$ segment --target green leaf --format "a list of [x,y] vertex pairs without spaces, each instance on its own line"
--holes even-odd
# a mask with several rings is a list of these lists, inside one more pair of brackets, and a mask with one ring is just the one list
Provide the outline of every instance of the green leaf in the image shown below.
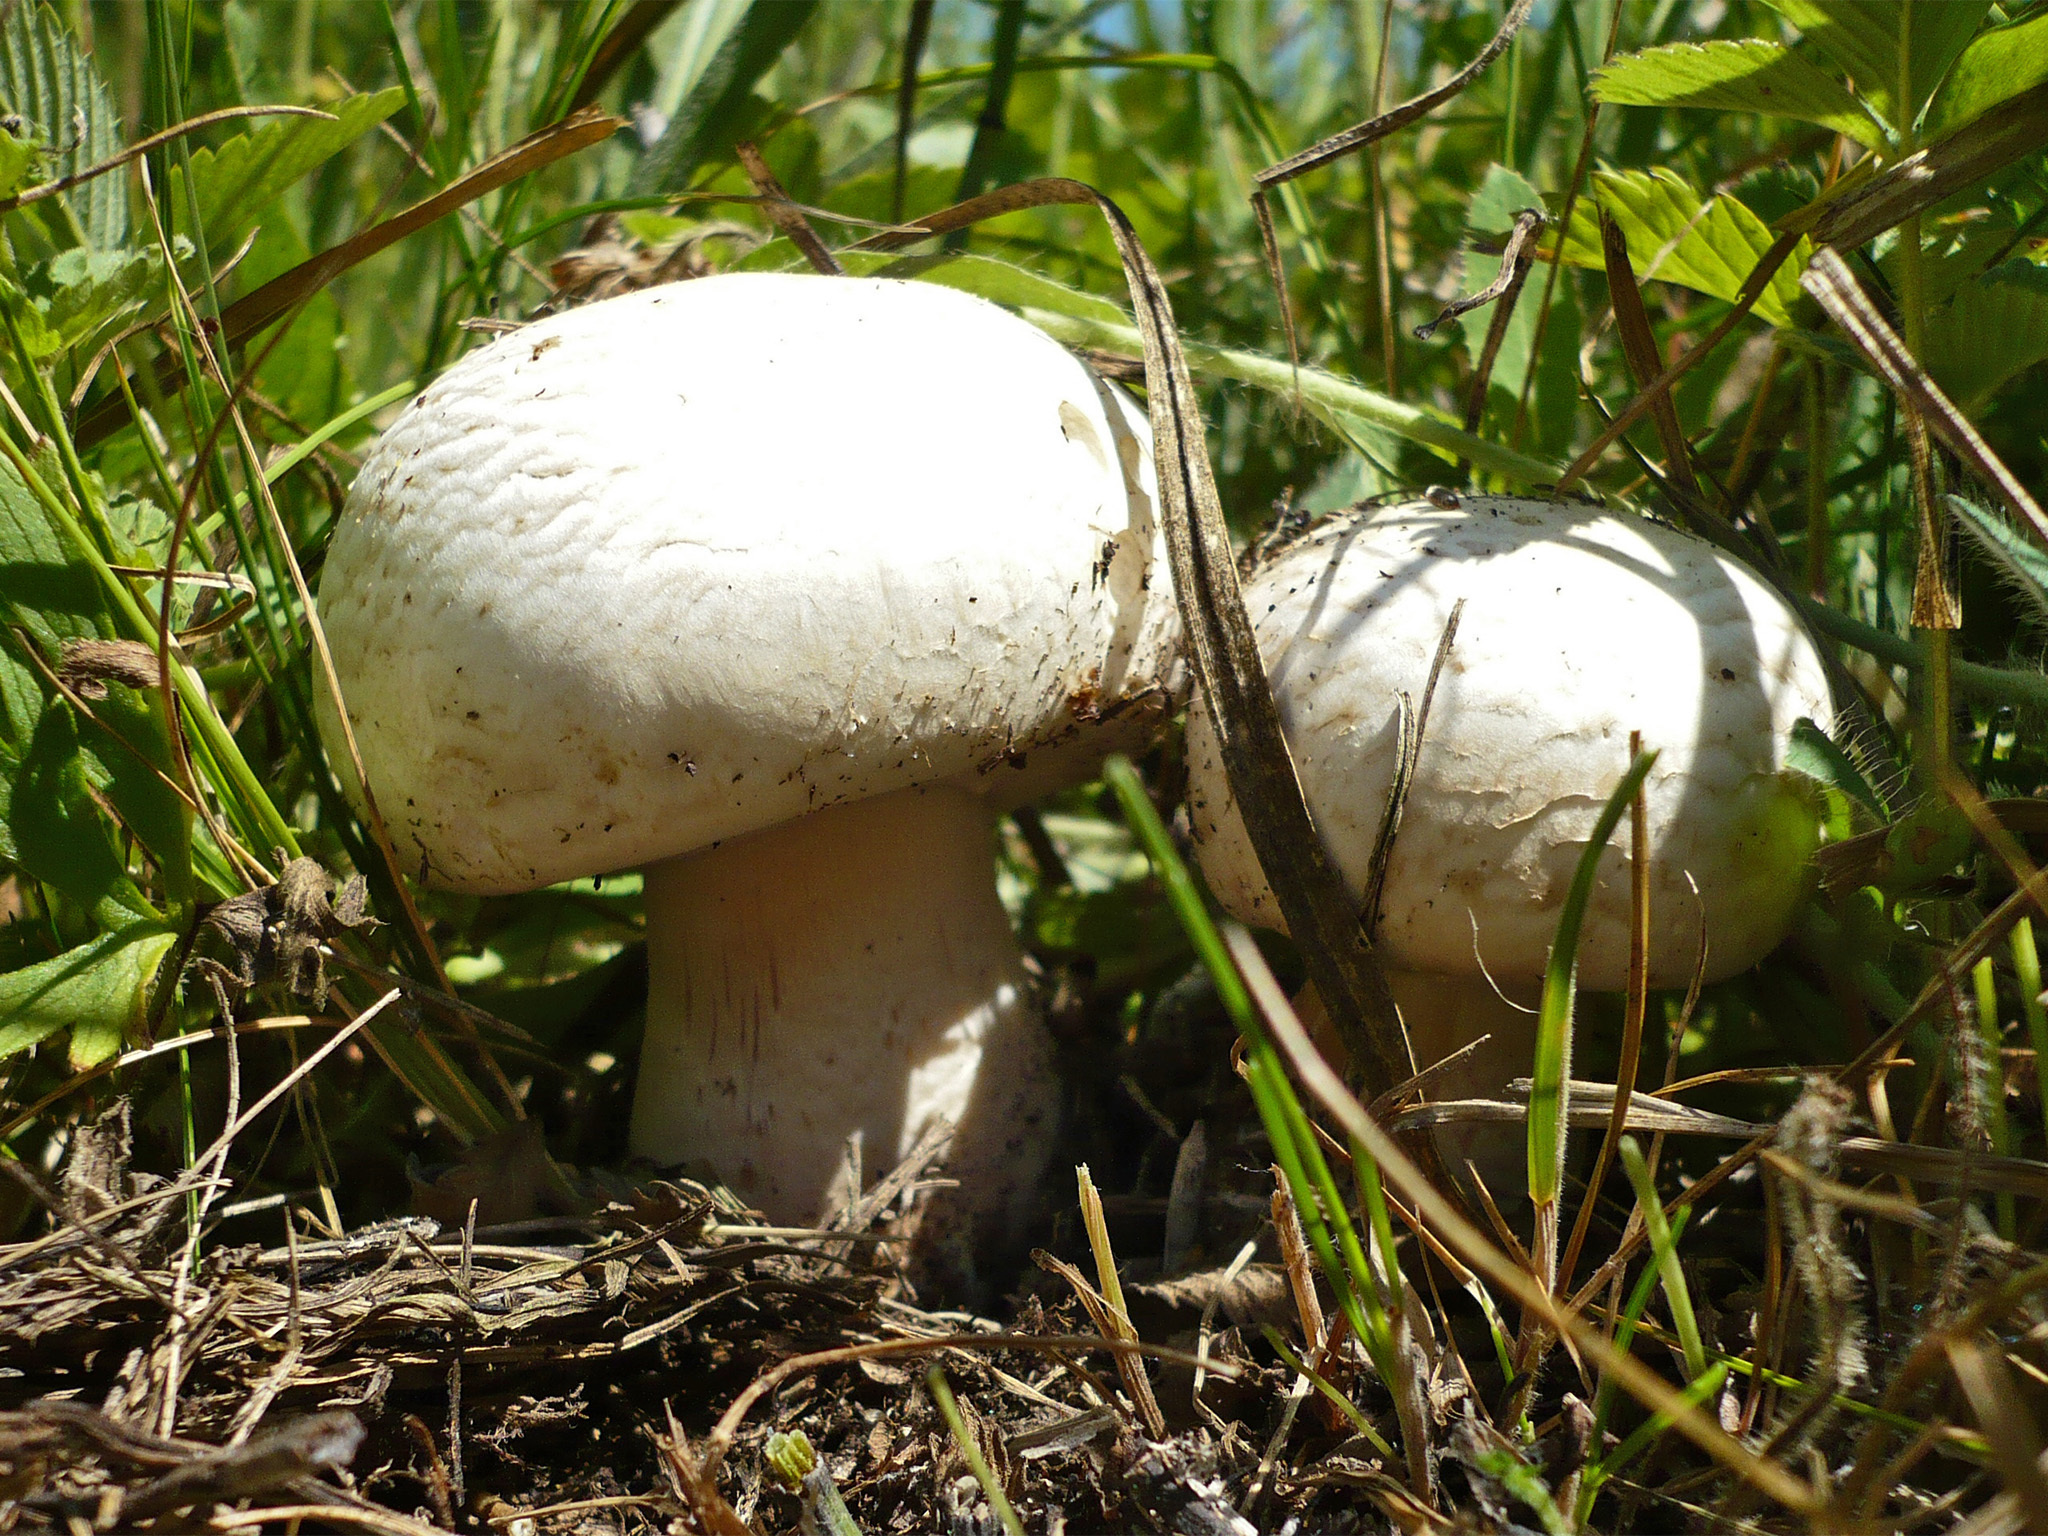
[[118,832],[99,807],[105,801],[153,855],[175,895],[190,883],[190,829],[184,805],[159,776],[172,762],[161,716],[152,699],[117,683],[93,707],[99,725],[84,724],[67,704],[53,700],[27,649],[34,648],[47,668],[71,640],[117,637],[99,582],[58,536],[41,507],[10,466],[0,464],[0,782],[0,863],[16,866],[87,910],[102,928],[117,929],[156,912],[130,875]]
[[2029,608],[2036,623],[2048,623],[2048,552],[2001,515],[1958,495],[1945,498],[1977,551],[1998,574],[2002,583]]
[[757,0],[725,39],[634,173],[630,190],[636,194],[683,189],[702,160],[727,157],[753,105],[753,88],[810,20],[817,0]]
[[1662,46],[1618,59],[1595,75],[1592,94],[1600,101],[1614,104],[1661,107],[1679,106],[1777,115],[1822,124],[1871,148],[1883,148],[1887,141],[1885,132],[1843,84],[1783,44],[1759,39]]
[[1941,386],[1966,414],[1980,410],[2005,381],[2048,357],[2048,271],[2025,261],[2010,261],[1976,281],[1962,285],[1948,303],[1928,316],[1921,360]]
[[[1849,75],[1857,94],[1896,131],[1911,125],[1989,9],[1988,0],[1816,0],[1768,0],[1810,42]],[[1910,56],[1909,98],[1902,111],[1898,103],[1902,37]]]
[[[20,4],[10,7],[0,25],[0,111],[22,116],[33,135],[52,147],[44,170],[52,178],[67,176],[109,159],[123,148],[119,119],[108,86],[48,5]],[[59,245],[83,243],[107,249],[124,244],[129,229],[124,178],[104,174],[50,201],[50,207],[68,213],[73,225],[51,227]]]
[[32,266],[24,273],[20,289],[6,283],[7,297],[16,303],[31,360],[40,366],[74,349],[89,352],[121,323],[141,311],[160,289],[161,261],[155,250],[72,247]]
[[[905,257],[873,252],[841,251],[837,256],[848,275],[917,279],[965,291],[1014,309],[1035,309],[1103,324],[1131,325],[1129,313],[1110,300],[1072,288],[1014,264],[974,254],[946,252]],[[807,262],[790,242],[779,238],[762,245],[728,269],[736,271],[778,271],[809,270]]]
[[1853,799],[1868,809],[1881,822],[1889,819],[1889,813],[1882,799],[1843,749],[1809,719],[1802,718],[1795,723],[1786,754],[1786,767]]
[[[1497,357],[1488,387],[1501,393],[1503,411],[1520,399],[1531,366],[1537,371],[1533,401],[1540,448],[1547,452],[1561,452],[1568,446],[1579,402],[1577,359],[1580,323],[1575,291],[1570,283],[1561,281],[1544,334],[1542,354],[1532,360],[1544,283],[1538,268],[1517,304]],[[1512,169],[1496,164],[1489,167],[1466,212],[1467,229],[1485,236],[1506,235],[1520,210],[1545,206],[1534,185]],[[1500,257],[1476,249],[1466,254],[1463,287],[1467,296],[1481,291],[1499,275]],[[1464,314],[1459,320],[1470,358],[1476,366],[1495,313],[1491,306]]]
[[0,977],[0,1059],[37,1045],[63,1028],[71,1031],[70,1060],[75,1070],[95,1065],[116,1053],[144,1022],[152,980],[178,935],[156,923],[142,922],[108,933],[52,959]]
[[2026,19],[1979,35],[1965,48],[1928,110],[1924,136],[1932,140],[1957,130],[1993,108],[2048,79],[2048,12],[2037,12]]
[[40,172],[46,146],[39,139],[19,137],[0,129],[0,197],[9,196],[42,179]]
[[[295,116],[275,119],[216,148],[200,148],[191,154],[191,176],[210,247],[237,243],[279,194],[394,113],[406,101],[403,89],[394,87],[376,93],[355,95],[330,108],[335,120]],[[185,210],[183,167],[173,166],[168,204],[182,217]]]
[[70,707],[61,704],[43,709],[32,736],[18,757],[0,756],[0,861],[19,867],[87,910],[99,927],[114,928],[156,913],[128,872],[118,838],[95,802],[95,793],[104,795],[119,764],[85,747]]
[[[1672,282],[1731,302],[1774,239],[1770,230],[1742,201],[1724,192],[1707,201],[1674,172],[1662,169],[1651,171],[1601,171],[1594,177],[1594,197],[1621,224],[1639,279]],[[1797,278],[1811,252],[1804,239],[1779,269],[1754,307],[1754,314],[1775,327],[1793,326],[1792,305],[1803,301]],[[1575,266],[1605,268],[1596,217],[1590,207],[1577,207],[1564,246],[1564,259]]]

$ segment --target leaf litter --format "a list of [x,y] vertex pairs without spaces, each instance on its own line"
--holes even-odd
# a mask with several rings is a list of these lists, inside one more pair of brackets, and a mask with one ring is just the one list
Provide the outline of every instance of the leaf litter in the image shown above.
[[[52,1218],[42,1236],[0,1248],[0,1525],[17,1530],[256,1528],[292,1510],[337,1529],[788,1530],[815,1516],[816,1488],[833,1487],[865,1531],[992,1530],[986,1498],[924,1385],[924,1365],[942,1359],[967,1433],[1032,1529],[1254,1530],[1231,1502],[1265,1446],[1237,1417],[1246,1405],[1285,1396],[1280,1373],[1249,1358],[1242,1332],[1288,1313],[1287,1287],[1272,1264],[1132,1285],[1126,1301],[1155,1338],[1205,1322],[1202,1352],[1147,1348],[1162,1389],[1179,1385],[1172,1426],[1150,1435],[1113,1384],[1116,1369],[1076,1303],[1024,1297],[1008,1333],[988,1319],[915,1305],[888,1242],[854,1229],[803,1235],[761,1225],[707,1188],[681,1179],[615,1190],[585,1216],[522,1222],[500,1231],[407,1216],[327,1238],[292,1225],[282,1245],[213,1245],[192,1261],[185,1211],[205,1179],[156,1177],[130,1166],[128,1112],[122,1103],[77,1131],[54,1180],[5,1165]],[[1315,1490],[1375,1477],[1369,1458],[1340,1456],[1270,1464],[1267,1509],[1305,1507]],[[770,1435],[803,1434],[827,1476],[793,1493],[763,1471]],[[1187,1386],[1199,1361],[1213,1405],[1191,1415]]]

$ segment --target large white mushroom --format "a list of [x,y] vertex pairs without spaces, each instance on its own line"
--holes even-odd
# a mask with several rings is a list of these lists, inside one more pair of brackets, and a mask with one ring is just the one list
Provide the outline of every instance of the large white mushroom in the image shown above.
[[[1430,709],[1385,876],[1377,936],[1420,1066],[1489,1031],[1494,1038],[1434,1098],[1498,1090],[1531,1063],[1534,1016],[1502,1003],[1533,1006],[1565,893],[1602,805],[1629,764],[1631,731],[1661,753],[1647,783],[1652,917],[1648,962],[1652,985],[1684,985],[1702,962],[1709,980],[1745,970],[1783,939],[1803,889],[1818,826],[1812,797],[1785,761],[1794,722],[1832,718],[1822,660],[1792,611],[1760,578],[1702,540],[1641,518],[1614,516],[1584,505],[1441,495],[1330,519],[1257,572],[1244,591],[1309,807],[1332,856],[1361,900],[1396,768],[1401,694],[1419,706],[1453,606],[1466,603]],[[1201,865],[1220,903],[1252,926],[1284,927],[1233,802],[1207,714],[1198,700],[1188,724],[1189,804]],[[1630,953],[1627,839],[1605,851],[1578,951],[1581,985],[1610,990],[1625,986]]]
[[[1082,776],[1106,751],[1139,743],[1172,706],[1173,607],[1156,523],[1149,432],[1142,414],[1035,327],[982,300],[929,284],[738,274],[658,288],[544,319],[470,354],[414,401],[380,440],[354,486],[322,577],[321,610],[364,767],[402,860],[430,885],[502,894],[600,872],[644,868],[651,996],[630,1142],[660,1162],[709,1165],[775,1220],[810,1221],[828,1197],[849,1134],[862,1133],[868,1168],[886,1168],[941,1117],[958,1124],[950,1161],[975,1211],[1001,1217],[1034,1186],[1057,1105],[1047,1039],[992,876],[995,813]],[[331,704],[322,725],[332,758],[346,762]]]

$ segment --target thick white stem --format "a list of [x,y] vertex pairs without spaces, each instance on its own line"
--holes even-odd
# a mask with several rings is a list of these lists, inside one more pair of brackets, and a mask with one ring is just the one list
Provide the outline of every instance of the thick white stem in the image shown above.
[[860,1132],[869,1177],[891,1169],[939,1116],[958,1125],[947,1165],[970,1212],[1008,1224],[1029,1204],[1055,1128],[1057,1093],[1048,1038],[993,878],[992,813],[976,796],[941,786],[893,793],[825,811],[645,870],[650,979],[647,1025],[631,1132],[633,1150],[662,1162],[707,1166],[776,1222],[810,1222],[833,1195],[849,1135]]
[[[1482,1035],[1491,1037],[1428,1086],[1427,1097],[1436,1101],[1475,1098],[1502,1098],[1511,1079],[1529,1076],[1533,1066],[1540,983],[1502,981],[1500,992],[1481,975],[1449,975],[1389,970],[1388,981],[1407,1028],[1418,1066],[1425,1069]],[[1451,1171],[1462,1176],[1470,1159],[1497,1200],[1503,1203],[1526,1194],[1526,1127],[1520,1123],[1510,1125],[1465,1123],[1442,1126],[1433,1134],[1440,1154]]]

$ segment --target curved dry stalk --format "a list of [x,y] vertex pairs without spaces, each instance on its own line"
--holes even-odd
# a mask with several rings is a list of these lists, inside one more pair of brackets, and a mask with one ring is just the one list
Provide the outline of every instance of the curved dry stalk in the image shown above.
[[712,1475],[733,1444],[738,1428],[760,1400],[789,1381],[830,1366],[898,1356],[911,1356],[954,1349],[985,1352],[1028,1351],[1053,1355],[1103,1350],[1122,1355],[1139,1355],[1202,1370],[1206,1374],[1235,1379],[1241,1372],[1227,1362],[1177,1349],[1093,1335],[1030,1335],[1006,1333],[960,1333],[927,1338],[899,1339],[846,1346],[785,1359],[758,1376],[726,1409],[708,1436],[704,1472]]
[[[587,107],[524,138],[425,199],[287,270],[222,310],[219,317],[219,344],[229,349],[267,327],[357,264],[499,187],[613,135],[627,120]],[[77,423],[73,438],[80,450],[95,445],[128,423],[124,400],[117,394],[103,401]],[[157,368],[157,385],[168,395],[181,391],[187,381],[178,358],[166,357]]]
[[1003,188],[922,218],[914,231],[884,232],[853,248],[888,251],[1009,212],[1052,205],[1094,206],[1106,220],[1123,262],[1143,351],[1164,532],[1189,656],[1216,723],[1219,749],[1253,846],[1309,973],[1369,1092],[1374,1098],[1413,1076],[1412,1057],[1382,968],[1338,870],[1324,846],[1307,807],[1238,584],[1236,559],[1205,446],[1200,409],[1163,280],[1117,203],[1084,182],[1047,178]]
[[198,115],[130,144],[117,154],[88,167],[0,199],[0,216],[57,195],[130,163],[184,135],[225,121],[265,116],[298,116],[337,121],[333,114],[314,108],[285,105],[234,106]]
[[1411,1199],[1418,1213],[1464,1261],[1592,1359],[1618,1383],[1654,1411],[1669,1415],[1674,1427],[1718,1463],[1788,1509],[1805,1515],[1819,1511],[1823,1501],[1812,1487],[1781,1466],[1762,1460],[1650,1368],[1613,1346],[1573,1308],[1555,1298],[1497,1249],[1424,1176],[1421,1169],[1368,1114],[1313,1045],[1248,933],[1233,924],[1225,931],[1232,953],[1277,1042],[1301,1082],[1376,1161],[1384,1178]]
[[1632,427],[1655,408],[1677,382],[1711,354],[1758,302],[1770,281],[1804,237],[1795,230],[1780,233],[1743,282],[1733,307],[1700,343],[1656,377],[1632,403],[1614,415],[1595,439],[1567,469],[1554,490],[1561,497],[1596,465],[1603,454]]
[[1268,188],[1287,183],[1342,156],[1367,147],[1416,122],[1466,89],[1510,44],[1533,10],[1533,0],[1515,0],[1493,38],[1470,62],[1441,85],[1254,173],[1252,202],[1269,273],[1279,304],[1291,362],[1299,364],[1298,336],[1286,290],[1285,274],[1266,193]]

